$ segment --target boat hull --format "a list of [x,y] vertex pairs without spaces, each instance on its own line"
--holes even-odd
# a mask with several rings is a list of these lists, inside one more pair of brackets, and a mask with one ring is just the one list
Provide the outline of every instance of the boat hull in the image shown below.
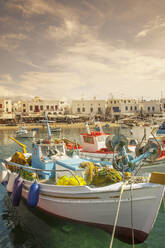
[[[121,184],[119,182],[114,189],[114,185],[100,188],[91,188],[87,186],[63,186],[40,184],[40,193],[38,205],[38,208],[52,215],[58,216],[70,220],[80,222],[86,224],[93,225],[111,232],[113,228],[115,220],[117,207],[119,201]],[[118,238],[128,243],[132,243],[132,228],[134,231],[135,243],[139,243],[144,242],[151,230],[157,216],[164,192],[164,186],[156,184],[147,183],[143,184],[136,184],[134,188],[131,191],[129,184],[125,189],[122,196],[119,214],[115,234]],[[29,187],[31,183],[27,181],[24,181],[23,193],[23,197],[27,199]],[[131,192],[133,200],[131,204]]]
[[35,132],[29,132],[27,133],[20,133],[16,134],[16,138],[33,138],[35,136]]

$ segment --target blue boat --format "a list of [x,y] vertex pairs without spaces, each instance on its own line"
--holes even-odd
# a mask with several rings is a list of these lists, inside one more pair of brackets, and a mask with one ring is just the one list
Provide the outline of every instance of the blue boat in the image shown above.
[[165,136],[165,122],[163,122],[159,127],[159,128],[156,133],[157,136]]

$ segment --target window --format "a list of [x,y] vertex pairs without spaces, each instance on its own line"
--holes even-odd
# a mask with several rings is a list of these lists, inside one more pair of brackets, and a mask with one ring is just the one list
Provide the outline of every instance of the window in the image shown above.
[[39,112],[39,106],[37,105],[35,105],[35,110],[33,111],[38,112]]
[[31,104],[30,109],[31,112],[33,110],[33,106]]
[[98,107],[98,113],[101,113],[101,107]]
[[165,109],[165,105],[164,103],[164,107]]
[[125,108],[126,112],[128,110],[128,106],[126,106]]
[[55,105],[55,109],[57,112],[58,109],[58,105]]
[[83,107],[82,110],[82,112],[85,112],[85,107]]
[[43,110],[43,105],[41,105],[40,108],[40,110]]
[[8,108],[6,108],[6,112],[8,112]]
[[80,108],[77,108],[77,112],[80,113]]
[[2,104],[0,104],[0,108],[2,108]]
[[49,110],[49,105],[48,106],[47,104],[46,109]]
[[153,105],[152,110],[153,111],[155,111],[155,107]]
[[26,109],[23,109],[24,114],[26,111]]
[[90,110],[91,114],[93,112],[93,108],[91,106]]
[[114,101],[114,104],[116,104],[116,101]]
[[124,103],[126,103],[126,100],[124,100]]
[[150,107],[148,107],[148,112],[150,112]]
[[130,108],[131,112],[133,108],[132,109],[132,105]]
[[134,109],[137,110],[137,107],[135,105]]
[[84,142],[87,143],[94,144],[94,138],[92,137],[87,136],[83,136]]
[[51,106],[51,110],[54,110],[54,106]]
[[120,111],[119,107],[113,107],[113,112],[120,112]]
[[24,107],[27,105],[23,104],[23,108]]

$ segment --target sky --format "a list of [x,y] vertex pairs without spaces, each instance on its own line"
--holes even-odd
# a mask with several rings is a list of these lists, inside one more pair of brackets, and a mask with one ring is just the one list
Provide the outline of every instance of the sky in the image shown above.
[[89,99],[95,96],[99,99],[107,99],[108,97],[127,98],[135,98],[158,99],[162,96],[165,97],[165,0],[119,0],[0,0],[0,97],[11,97],[20,96],[23,98],[38,96],[46,99],[57,99],[61,98],[72,99],[86,98]]

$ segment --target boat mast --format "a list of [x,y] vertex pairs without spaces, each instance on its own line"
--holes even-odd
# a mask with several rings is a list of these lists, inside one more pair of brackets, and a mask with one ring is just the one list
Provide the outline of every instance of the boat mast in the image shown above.
[[45,117],[45,121],[47,126],[48,140],[51,140],[51,135],[52,137],[51,132],[50,128],[49,123],[46,112],[44,113]]

